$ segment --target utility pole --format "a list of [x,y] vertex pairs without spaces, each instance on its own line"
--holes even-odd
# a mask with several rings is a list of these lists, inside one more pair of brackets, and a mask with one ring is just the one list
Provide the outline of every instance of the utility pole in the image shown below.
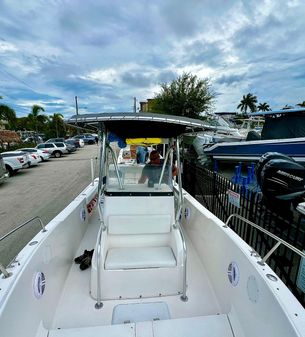
[[77,134],[79,134],[78,123],[78,105],[77,96],[75,96],[75,101],[76,115],[76,122],[77,130]]
[[134,107],[134,113],[138,112],[136,110],[136,100],[137,102],[136,97],[134,97],[134,104],[133,109]]

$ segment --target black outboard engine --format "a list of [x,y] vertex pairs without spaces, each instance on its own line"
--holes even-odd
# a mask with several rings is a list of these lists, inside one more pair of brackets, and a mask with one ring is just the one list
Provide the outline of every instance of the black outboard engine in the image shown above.
[[261,187],[261,174],[262,170],[266,163],[273,159],[287,159],[285,160],[296,162],[292,158],[286,155],[276,152],[268,152],[263,155],[260,158],[256,166],[255,170],[257,181],[260,187]]
[[260,134],[257,132],[253,130],[252,130],[248,132],[246,139],[246,141],[253,141],[260,140],[261,138]]
[[265,203],[267,204],[269,208],[281,215],[287,217],[291,216],[291,203],[299,202],[300,198],[305,195],[305,168],[301,165],[297,163],[291,158],[278,153],[266,153],[261,159],[257,165],[256,169],[257,179],[262,191]]

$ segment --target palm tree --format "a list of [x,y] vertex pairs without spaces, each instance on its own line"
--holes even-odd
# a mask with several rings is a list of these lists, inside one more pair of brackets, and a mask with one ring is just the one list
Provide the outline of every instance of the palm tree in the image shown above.
[[257,106],[258,111],[269,111],[271,110],[269,104],[268,105],[265,101],[264,103],[259,103],[258,108]]
[[255,112],[256,110],[257,97],[254,95],[250,93],[246,94],[248,95],[243,95],[243,97],[240,103],[237,107],[237,109],[240,109],[243,114],[247,115],[247,109],[249,108],[251,112]]
[[305,101],[304,101],[301,103],[296,104],[296,105],[301,107],[305,107]]
[[59,127],[60,127],[64,128],[63,117],[63,115],[59,113],[54,113],[53,116],[50,117],[54,125],[55,125],[56,135],[57,139],[59,137],[59,133],[58,131]]
[[[4,104],[0,104],[0,120],[3,120],[7,122],[8,123],[8,127],[9,129],[13,129],[15,125],[17,119],[16,114],[14,110],[8,106]],[[1,97],[0,95],[0,99],[3,99],[2,95]]]
[[38,125],[41,124],[45,123],[48,119],[49,118],[45,115],[40,114],[41,111],[45,111],[44,108],[38,105],[33,105],[32,108],[32,112],[28,115],[28,119],[33,126],[34,126],[36,133],[38,133]]

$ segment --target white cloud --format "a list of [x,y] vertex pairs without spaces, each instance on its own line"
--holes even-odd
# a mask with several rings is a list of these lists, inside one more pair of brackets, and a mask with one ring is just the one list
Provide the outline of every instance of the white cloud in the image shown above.
[[1,41],[0,39],[0,53],[15,52],[19,51],[18,50],[18,48],[13,44],[5,41]]
[[88,81],[92,81],[105,84],[109,84],[109,85],[113,84],[117,81],[118,77],[118,70],[113,68],[108,68],[110,69],[101,69],[93,71],[87,74],[88,75],[79,76],[80,79],[83,79]]

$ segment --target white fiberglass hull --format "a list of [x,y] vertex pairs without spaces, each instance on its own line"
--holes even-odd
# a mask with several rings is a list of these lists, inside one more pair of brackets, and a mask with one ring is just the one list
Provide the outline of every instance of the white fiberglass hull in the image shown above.
[[[94,186],[90,186],[84,191],[64,210],[48,224],[46,233],[40,233],[33,239],[37,244],[25,247],[17,257],[19,263],[8,269],[13,274],[9,278],[0,280],[0,318],[1,336],[9,337],[100,336],[218,336],[251,336],[286,337],[305,336],[305,316],[303,308],[268,266],[261,266],[256,262],[260,259],[251,253],[251,248],[230,229],[188,194],[184,192],[184,205],[182,221],[187,245],[187,290],[188,302],[181,301],[180,294],[160,295],[152,297],[122,298],[103,300],[103,308],[95,309],[96,301],[90,292],[91,269],[81,271],[73,261],[74,257],[79,255],[86,249],[91,249],[95,247],[100,227],[99,215],[96,208],[89,215],[87,206],[94,199],[97,189],[97,181]],[[116,324],[118,308],[122,309],[121,315],[129,315],[124,324]],[[44,274],[43,290],[35,280],[38,273]],[[136,305],[144,305],[151,309],[138,311]],[[277,277],[276,281],[268,279],[267,274]],[[166,308],[161,312],[159,307]],[[120,277],[124,277],[123,269]]]

